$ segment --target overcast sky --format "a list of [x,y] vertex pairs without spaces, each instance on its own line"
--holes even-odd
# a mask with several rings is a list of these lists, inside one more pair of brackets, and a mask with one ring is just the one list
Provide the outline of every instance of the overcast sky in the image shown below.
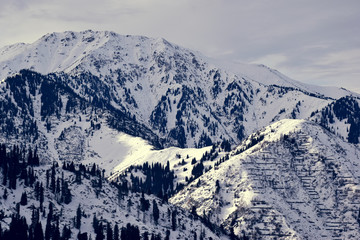
[[248,63],[261,63],[273,68],[296,80],[319,85],[331,85],[346,88],[360,93],[360,0],[257,0],[103,0],[0,0],[0,47],[17,42],[31,43],[46,33],[70,30],[79,31],[88,29],[99,30],[110,30],[123,34],[145,35],[151,37],[163,37],[169,41],[191,49],[199,51],[210,57],[221,58]]

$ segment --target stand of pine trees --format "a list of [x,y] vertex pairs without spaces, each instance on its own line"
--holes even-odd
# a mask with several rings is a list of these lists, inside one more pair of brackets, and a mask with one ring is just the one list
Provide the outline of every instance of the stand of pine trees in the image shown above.
[[[12,190],[22,185],[26,186],[17,203],[15,212],[11,217],[9,226],[5,221],[1,221],[5,216],[0,210],[0,240],[20,240],[24,239],[35,240],[67,240],[72,239],[87,240],[91,239],[100,240],[109,240],[144,239],[153,240],[170,239],[170,230],[162,234],[158,232],[140,231],[138,226],[130,224],[120,227],[116,224],[112,225],[107,219],[98,219],[95,214],[92,221],[94,233],[81,232],[82,219],[86,214],[80,203],[73,217],[73,225],[61,224],[61,212],[55,212],[52,200],[60,204],[70,204],[73,197],[67,181],[64,177],[64,170],[74,174],[70,177],[74,180],[73,184],[81,185],[85,178],[91,181],[91,186],[97,195],[101,193],[105,181],[104,172],[95,164],[87,166],[69,161],[62,164],[62,169],[56,162],[49,168],[40,170],[44,172],[44,183],[34,172],[34,168],[39,167],[39,158],[37,149],[33,150],[14,146],[9,148],[1,143],[0,148],[0,174],[4,189],[2,197],[5,201]],[[168,163],[164,166],[159,163],[151,164],[146,163],[141,166],[131,166],[129,171],[142,171],[145,176],[145,181],[133,176],[129,183],[125,180],[109,183],[118,188],[119,203],[127,195],[132,192],[141,193],[137,199],[128,198],[128,212],[131,208],[135,203],[144,216],[149,216],[152,223],[159,226],[159,221],[164,218],[165,213],[160,212],[159,207],[167,201],[168,197],[172,195],[177,191],[173,184],[175,176]],[[169,229],[175,231],[183,228],[179,223],[178,210],[168,208],[168,215]],[[20,212],[20,208],[32,208],[31,221],[27,222]],[[201,221],[211,229],[215,229],[214,225],[198,216],[192,218]],[[30,196],[39,203],[28,206]],[[161,199],[157,200],[153,198],[150,200],[147,194],[154,194]],[[207,159],[211,159],[211,154],[202,157]],[[55,198],[47,199],[49,194]]]

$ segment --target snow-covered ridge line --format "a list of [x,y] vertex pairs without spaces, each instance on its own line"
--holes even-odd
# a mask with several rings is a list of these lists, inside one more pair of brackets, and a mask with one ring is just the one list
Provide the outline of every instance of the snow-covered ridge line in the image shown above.
[[317,87],[300,83],[290,79],[276,71],[263,66],[222,62],[207,58],[201,54],[168,42],[162,38],[156,39],[139,36],[125,36],[106,31],[84,31],[82,32],[49,33],[32,44],[24,45],[20,44],[0,50],[0,78],[15,74],[22,69],[30,69],[43,74],[56,73],[62,84],[66,85],[83,98],[107,104],[127,114],[152,131],[161,139],[165,139],[165,146],[194,147],[202,147],[228,139],[235,145],[253,132],[273,122],[285,118],[308,119],[314,111],[318,111],[337,98],[352,94],[342,89],[323,88],[327,91],[318,91]]
[[[352,93],[345,89],[326,87],[320,87],[299,82],[289,78],[275,70],[262,65],[249,64],[220,61],[203,56],[201,53],[192,51],[181,47],[169,42],[162,38],[155,39],[142,36],[125,35],[121,35],[111,31],[96,31],[88,30],[80,32],[75,32],[71,31],[50,33],[45,35],[35,42],[31,44],[16,44],[7,46],[0,49],[0,65],[6,64],[0,72],[1,79],[7,77],[9,73],[18,71],[21,69],[32,69],[44,74],[63,71],[70,72],[91,55],[101,61],[111,60],[119,50],[128,53],[127,62],[137,63],[136,56],[139,48],[145,50],[147,55],[154,51],[158,51],[162,52],[171,49],[175,49],[195,55],[196,57],[213,65],[222,68],[230,73],[236,74],[240,76],[246,76],[251,79],[265,85],[277,85],[287,87],[295,87],[314,94],[320,94],[334,98],[338,98],[347,94]],[[102,72],[102,75],[108,75],[110,72]]]

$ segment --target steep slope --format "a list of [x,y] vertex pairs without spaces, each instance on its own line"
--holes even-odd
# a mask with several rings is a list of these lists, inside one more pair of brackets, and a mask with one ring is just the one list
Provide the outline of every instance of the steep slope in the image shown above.
[[359,178],[360,150],[355,146],[345,142],[326,130],[313,123],[302,120],[282,120],[252,135],[231,153],[229,159],[209,170],[170,199],[171,202],[184,208],[191,210],[195,209],[197,213],[213,222],[219,223],[229,230],[240,236],[245,233],[256,238],[301,239],[357,239],[360,235],[359,226],[360,192]]
[[[1,196],[0,201],[0,238],[5,240],[12,239],[22,240],[33,239],[46,239],[106,239],[131,239],[135,240],[146,239],[189,239],[199,237],[205,239],[230,239],[220,231],[209,228],[201,219],[182,209],[154,196],[131,191],[124,184],[120,185],[110,184],[102,175],[101,170],[94,165],[87,166],[68,161],[60,168],[56,163],[52,165],[38,165],[30,162],[27,157],[22,156],[22,149],[7,149],[4,145],[0,145],[0,165],[1,171],[0,176],[2,180],[0,187]],[[18,165],[21,170],[10,175],[13,164]]]
[[69,32],[48,34],[32,44],[17,44],[0,49],[0,78],[6,78],[24,68],[33,70],[45,74],[54,73],[62,84],[69,87],[78,95],[84,99],[108,105],[124,113],[156,134],[166,146],[193,147],[207,146],[226,139],[233,143],[239,143],[244,137],[274,121],[285,118],[308,118],[312,112],[321,109],[332,102],[332,99],[353,94],[341,89],[333,90],[327,88],[320,91],[317,87],[301,84],[286,77],[274,70],[261,66],[240,64],[233,66],[227,63],[218,63],[199,54],[172,44],[163,39],[154,39],[138,36],[124,36],[111,32],[94,32],[89,30],[82,32]]
[[[28,70],[23,70],[18,74],[9,78],[0,85],[0,123],[1,129],[0,142],[10,144],[30,144],[34,147],[37,146],[44,162],[50,162],[54,160],[65,160],[72,159],[78,161],[86,159],[91,162],[107,161],[102,150],[104,145],[109,141],[116,143],[116,136],[119,135],[119,131],[139,137],[150,142],[153,147],[161,147],[160,142],[157,136],[149,129],[126,114],[99,100],[95,97],[90,100],[85,99],[78,95],[67,86],[63,84],[54,74],[45,76]],[[117,150],[116,154],[121,156],[118,147],[113,147]]]
[[358,144],[360,140],[360,109],[359,105],[360,101],[359,99],[351,96],[347,96],[339,99],[331,103],[322,109],[311,114],[311,120],[317,122],[324,127],[335,133],[351,143]]

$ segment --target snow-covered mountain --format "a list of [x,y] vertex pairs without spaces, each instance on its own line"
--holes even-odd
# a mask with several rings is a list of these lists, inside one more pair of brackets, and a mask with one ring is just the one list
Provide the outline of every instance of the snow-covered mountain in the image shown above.
[[[72,232],[100,235],[91,216],[103,216],[101,227],[116,222],[125,233],[137,227],[140,233],[167,239],[228,239],[359,239],[360,207],[360,151],[358,146],[360,134],[360,95],[341,88],[321,87],[304,84],[289,78],[275,70],[262,65],[237,64],[218,61],[160,39],[155,39],[139,36],[124,36],[111,32],[89,32],[69,32],[48,34],[31,44],[16,44],[0,49],[0,94],[0,143],[7,147],[5,152],[0,145],[0,176],[3,181],[0,189],[3,193],[0,203],[5,210],[0,215],[0,229],[8,229],[0,237],[10,238],[12,226],[24,216],[29,225],[28,236],[32,236],[38,222],[53,228],[76,226],[75,213],[80,203],[82,212],[81,228]],[[46,187],[44,205],[52,205],[55,218],[48,220],[46,208],[38,206],[39,196],[36,181]],[[30,203],[15,207],[23,192],[27,193]],[[150,209],[157,204],[161,214],[157,223]],[[64,192],[71,192],[72,201],[64,203]],[[40,159],[40,166],[32,163],[34,158],[32,148]],[[39,219],[33,218],[34,209],[43,214]],[[53,187],[48,178],[54,175],[58,176]]]
[[360,150],[356,146],[350,145],[323,128],[313,123],[302,120],[283,120],[269,126],[250,137],[230,153],[229,159],[205,173],[169,200],[175,204],[190,210],[195,207],[198,214],[210,219],[214,222],[219,222],[240,236],[242,231],[260,239],[266,237],[285,239],[358,239],[360,235],[359,227],[360,191]]
[[[155,150],[145,143],[137,142],[142,147],[128,152],[123,157],[123,162],[118,165],[110,177],[111,180],[120,182],[124,179],[130,179],[130,175],[137,176],[145,183],[147,178],[144,169],[130,167],[128,163],[135,162],[137,167],[147,163],[151,165],[159,163],[165,166],[168,162],[176,177],[173,184],[178,190],[171,194],[170,202],[197,214],[211,222],[216,223],[238,236],[246,236],[258,239],[359,239],[360,205],[360,149],[355,145],[349,143],[314,122],[303,120],[283,119],[251,135],[237,147],[228,153],[222,145],[197,149],[183,149],[174,147],[160,150]],[[130,185],[138,182],[129,180]]]
[[185,49],[170,43],[163,39],[154,39],[138,36],[124,36],[111,32],[102,32],[85,31],[47,34],[33,44],[17,44],[2,48],[0,52],[0,77],[4,79],[24,69],[28,69],[44,74],[55,73],[58,81],[70,88],[81,97],[89,101],[95,100],[107,104],[124,113],[149,129],[162,140],[162,146],[198,147],[207,146],[226,139],[233,143],[238,143],[253,132],[277,120],[287,118],[309,118],[312,112],[318,111],[329,104],[335,99],[349,95],[359,96],[343,89],[311,86],[292,80],[278,72],[263,66],[241,64],[221,63],[205,57],[199,53]]

